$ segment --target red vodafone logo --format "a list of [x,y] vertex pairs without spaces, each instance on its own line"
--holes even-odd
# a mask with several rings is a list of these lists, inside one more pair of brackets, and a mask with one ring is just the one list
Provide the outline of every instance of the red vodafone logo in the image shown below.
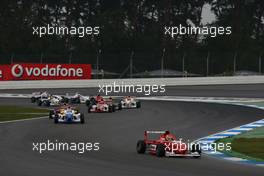
[[3,78],[3,73],[1,69],[0,70],[0,78]]
[[6,71],[1,71],[1,65],[0,68],[0,78],[3,77],[2,74],[5,73],[6,77],[4,80],[47,80],[76,79],[91,79],[91,65],[89,64],[28,64],[20,63],[18,64],[13,64],[7,67],[4,67],[8,70]]
[[16,78],[20,78],[23,74],[24,70],[23,72],[23,67],[21,65],[17,64],[16,64],[12,66],[11,70],[12,76]]

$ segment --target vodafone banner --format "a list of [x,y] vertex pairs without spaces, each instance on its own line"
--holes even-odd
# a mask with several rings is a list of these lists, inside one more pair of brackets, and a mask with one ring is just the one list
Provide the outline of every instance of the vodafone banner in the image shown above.
[[6,65],[0,65],[0,81],[17,80],[62,80],[83,79],[91,79],[91,65],[89,64],[36,64],[16,63],[18,64]]

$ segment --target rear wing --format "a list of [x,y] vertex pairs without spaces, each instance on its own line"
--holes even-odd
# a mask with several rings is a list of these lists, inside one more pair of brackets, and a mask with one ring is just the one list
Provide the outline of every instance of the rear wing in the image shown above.
[[170,132],[165,130],[163,131],[145,131],[144,134],[144,140],[148,140],[148,134],[163,134],[168,133]]

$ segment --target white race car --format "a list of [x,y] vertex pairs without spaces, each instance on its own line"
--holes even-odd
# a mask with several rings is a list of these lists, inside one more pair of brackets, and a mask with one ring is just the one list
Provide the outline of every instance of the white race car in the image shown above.
[[140,101],[135,99],[134,97],[128,96],[126,97],[125,97],[120,101],[122,108],[123,109],[138,108],[142,107],[141,106],[141,102]]
[[50,106],[59,106],[63,104],[64,102],[65,104],[65,101],[63,97],[56,95],[51,95],[49,96],[44,98],[42,97],[37,100],[37,105],[39,106],[43,106],[41,105],[49,107]]
[[33,92],[31,96],[31,103],[34,103],[41,98],[44,98],[42,99],[47,98],[49,97],[49,93],[45,91],[46,92]]
[[82,104],[87,102],[85,101],[89,101],[90,97],[89,99],[89,96],[84,96],[78,93],[74,94],[76,95],[71,96],[67,94],[66,95],[64,98],[66,99],[64,100],[68,100],[66,101],[72,104]]

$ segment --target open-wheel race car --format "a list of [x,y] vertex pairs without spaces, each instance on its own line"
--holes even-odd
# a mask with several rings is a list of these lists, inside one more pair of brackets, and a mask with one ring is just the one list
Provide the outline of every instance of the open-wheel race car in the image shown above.
[[40,98],[36,101],[38,106],[45,106],[49,107],[50,106],[59,106],[63,104],[64,102],[65,104],[65,99],[62,97],[58,95],[50,95],[47,97],[42,97]]
[[95,112],[115,112],[117,110],[121,110],[122,108],[120,103],[114,103],[113,99],[111,98],[109,98],[107,99],[100,96],[95,96],[97,97],[91,97],[86,103],[86,104],[88,107],[88,113]]
[[76,104],[82,104],[89,100],[89,97],[87,96],[82,95],[78,93],[75,93],[75,94],[71,96],[68,94],[67,93],[65,97],[64,95],[64,99],[65,99],[67,103]]
[[49,97],[49,93],[47,92],[33,92],[30,98],[31,102],[31,103],[35,103],[37,100],[47,98]]
[[[158,157],[193,157],[197,158],[201,157],[201,149],[199,144],[187,144],[181,141],[181,139],[177,140],[175,136],[168,131],[145,131],[144,136],[144,140],[139,140],[137,143],[136,150],[137,148],[137,153],[142,154],[146,153],[147,152]],[[150,134],[154,134],[159,135],[158,139],[150,139]]]
[[84,116],[84,114],[79,112],[75,107],[69,106],[63,106],[61,107],[50,111],[49,116],[50,119],[54,119],[54,122],[55,124],[60,123],[82,123],[82,125],[85,121]]
[[134,97],[128,96],[124,97],[123,99],[121,99],[120,103],[122,107],[122,109],[126,109],[139,108],[141,107],[141,102]]

